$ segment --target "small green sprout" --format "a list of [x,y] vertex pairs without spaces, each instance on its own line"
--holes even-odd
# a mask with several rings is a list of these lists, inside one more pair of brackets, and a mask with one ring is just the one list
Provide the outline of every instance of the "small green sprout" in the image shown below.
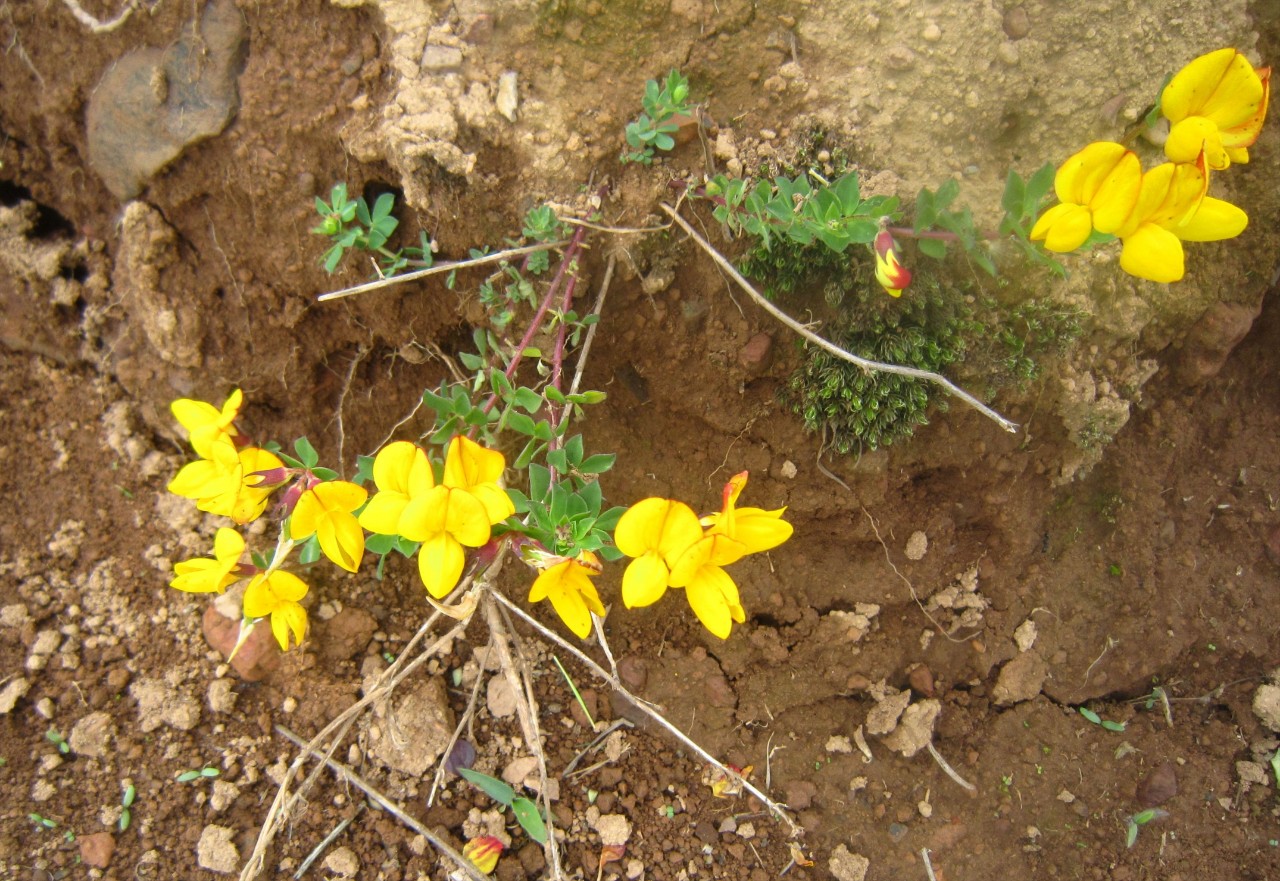
[[1077,709],[1084,718],[1092,723],[1112,732],[1123,732],[1126,728],[1126,723],[1108,720],[1104,720],[1095,712],[1085,707],[1081,707]]
[[136,789],[133,784],[129,784],[124,787],[121,802],[121,812],[118,823],[118,827],[121,832],[127,831],[131,823],[131,808],[136,798]]
[[565,679],[578,704],[582,710],[589,724],[593,730],[596,728],[596,723],[592,716],[575,684],[564,667],[557,656],[553,654],[553,660]]
[[689,86],[688,79],[673,68],[662,85],[653,79],[646,82],[645,94],[642,100],[644,112],[625,128],[626,142],[633,152],[625,153],[620,157],[622,162],[638,162],[647,165],[651,163],[656,150],[670,151],[676,143],[671,136],[680,127],[671,120],[679,116],[690,116],[694,109],[688,104]]
[[1126,848],[1132,848],[1136,842],[1140,828],[1156,819],[1168,816],[1168,812],[1160,809],[1150,808],[1128,817],[1126,827]]
[[45,817],[37,813],[32,812],[28,814],[28,818],[40,829],[53,829],[57,828],[59,824],[53,819]]
[[1277,786],[1280,787],[1280,750],[1278,750],[1272,757],[1269,763],[1272,769],[1277,782]]
[[181,773],[176,776],[176,782],[185,783],[204,778],[212,778],[220,776],[220,770],[212,766],[206,766],[197,770],[189,770]]
[[461,767],[457,769],[458,774],[496,801],[511,808],[514,816],[530,838],[540,844],[547,842],[547,828],[536,804],[531,800],[523,796],[517,796],[512,788],[505,782],[469,768]]
[[71,747],[62,734],[52,727],[45,734],[46,739],[57,747],[58,751],[64,755],[69,755],[71,751]]
[[322,222],[310,231],[329,238],[333,244],[323,253],[322,262],[327,272],[334,273],[349,248],[368,251],[381,256],[379,274],[384,277],[391,276],[410,265],[426,268],[433,263],[431,243],[425,233],[420,233],[419,247],[404,248],[393,252],[385,245],[400,223],[392,214],[395,204],[395,196],[390,193],[380,194],[371,208],[363,197],[351,201],[345,182],[332,187],[329,204],[317,196],[315,206]]

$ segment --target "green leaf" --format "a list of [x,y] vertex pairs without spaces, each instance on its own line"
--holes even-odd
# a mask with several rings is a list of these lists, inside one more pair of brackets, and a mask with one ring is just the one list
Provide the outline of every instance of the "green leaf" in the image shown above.
[[[525,414],[512,410],[506,413],[504,417],[506,427],[520,434],[532,436],[535,432],[535,424],[532,418]],[[529,443],[533,444],[538,442],[536,440]],[[519,465],[513,466],[517,468],[523,467]]]
[[325,269],[328,274],[334,273],[344,254],[344,248],[340,245],[335,244],[327,250],[323,256],[323,264]]
[[543,405],[543,397],[533,390],[523,386],[516,389],[511,399],[513,404],[531,414],[536,413]]
[[564,447],[569,466],[576,468],[581,463],[584,453],[583,440],[581,435],[574,435],[565,442]]
[[189,770],[178,775],[176,779],[177,782],[184,783],[194,781],[202,776],[200,771],[194,770]]
[[561,448],[549,450],[546,455],[546,459],[548,466],[558,471],[563,472],[568,471],[568,458],[565,450]]
[[540,844],[546,843],[547,837],[547,830],[541,815],[535,803],[522,796],[514,799],[511,803],[513,813],[520,824],[532,840]]
[[1136,842],[1139,832],[1139,825],[1131,818],[1127,824],[1126,837],[1126,848],[1132,848]]
[[332,469],[318,466],[312,469],[312,474],[317,477],[322,481],[331,481],[338,478],[338,472]]
[[921,253],[935,259],[944,259],[947,249],[947,242],[943,240],[928,238],[922,238],[917,240],[917,246]]
[[505,805],[511,805],[515,799],[515,792],[509,785],[502,781],[469,768],[458,768],[458,774],[495,800]]
[[1136,814],[1131,818],[1133,823],[1140,826],[1149,823],[1159,815],[1159,809],[1152,808],[1148,808]]
[[1023,202],[1024,208],[1023,217],[1033,217],[1037,214],[1041,203],[1053,186],[1056,170],[1052,164],[1047,163],[1036,171],[1026,183]]
[[319,457],[317,452],[307,438],[303,436],[294,441],[294,449],[303,467],[310,468],[314,467],[319,461]]
[[513,462],[512,467],[517,470],[521,470],[529,466],[532,461],[545,447],[545,443],[534,438],[529,440],[525,447]]
[[394,547],[398,537],[393,535],[370,534],[366,540],[365,548],[369,552],[375,555],[384,555],[390,552]]
[[1115,732],[1123,732],[1126,728],[1126,723],[1107,720],[1104,720],[1100,722],[1102,728]]
[[860,198],[860,190],[858,177],[856,172],[850,171],[841,177],[831,188],[846,214],[854,214],[859,206]]
[[1085,707],[1079,707],[1079,713],[1086,719],[1094,724],[1101,724],[1101,720],[1098,714],[1091,710]]
[[584,474],[598,474],[603,473],[611,469],[615,463],[616,459],[616,454],[594,454],[581,461],[577,470]]
[[582,513],[589,513],[593,515],[597,513],[603,500],[602,493],[598,482],[594,481],[585,484],[576,496],[581,499],[585,506],[585,511]]
[[317,562],[321,556],[318,534],[313,534],[300,546],[299,553],[299,563],[306,565]]
[[550,485],[550,473],[546,467],[538,464],[530,464],[528,471],[530,488],[529,495],[530,499],[539,501],[545,499]]
[[553,428],[547,420],[541,420],[535,424],[533,434],[538,439],[545,442],[550,442],[555,435]]

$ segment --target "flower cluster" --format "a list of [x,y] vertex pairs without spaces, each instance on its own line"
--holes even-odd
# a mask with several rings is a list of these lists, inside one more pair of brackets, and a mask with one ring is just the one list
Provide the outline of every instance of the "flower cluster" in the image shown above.
[[684,588],[690,605],[704,627],[723,640],[729,636],[733,622],[746,621],[736,584],[723,569],[748,554],[770,550],[790,538],[793,527],[781,518],[785,508],[769,511],[757,508],[736,508],[736,502],[747,482],[746,471],[734,476],[725,486],[721,510],[700,520],[691,508],[679,501],[650,497],[631,507],[619,521],[614,536],[617,549],[633,559],[624,573],[622,589],[623,603],[629,608],[648,606],[660,599],[669,587]]
[[1094,142],[1061,164],[1053,182],[1059,203],[1041,215],[1029,236],[1059,254],[1076,250],[1097,233],[1122,240],[1120,267],[1134,276],[1158,282],[1174,282],[1184,277],[1183,241],[1215,241],[1239,236],[1247,224],[1247,214],[1235,205],[1207,196],[1210,170],[1223,170],[1233,162],[1248,162],[1247,148],[1256,141],[1266,114],[1270,69],[1255,70],[1245,57],[1230,47],[1197,58],[1171,79],[1161,95],[1161,111],[1172,126],[1164,145],[1168,161],[1144,173],[1137,155],[1119,142]]
[[262,513],[273,487],[263,483],[263,473],[283,466],[280,459],[267,450],[246,445],[247,439],[236,430],[234,423],[243,399],[241,391],[235,389],[220,409],[206,402],[184,399],[172,402],[171,411],[188,433],[190,442],[199,459],[184,466],[167,487],[170,492],[196,501],[199,510],[228,517],[242,525],[257,519]]

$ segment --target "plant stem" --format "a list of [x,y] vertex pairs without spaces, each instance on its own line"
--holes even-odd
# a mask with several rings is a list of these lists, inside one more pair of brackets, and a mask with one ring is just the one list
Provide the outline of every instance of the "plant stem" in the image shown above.
[[[960,242],[960,237],[955,233],[946,231],[932,230],[917,231],[910,227],[889,226],[885,229],[896,237],[919,239],[931,239],[952,242]],[[991,242],[1005,237],[997,231],[984,230],[976,232],[977,237]]]

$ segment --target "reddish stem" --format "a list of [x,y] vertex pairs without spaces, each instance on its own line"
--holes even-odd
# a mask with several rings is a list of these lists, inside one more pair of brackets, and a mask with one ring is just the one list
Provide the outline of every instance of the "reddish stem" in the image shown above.
[[[917,231],[910,227],[886,226],[888,232],[897,237],[920,239],[932,239],[946,241],[959,241],[959,236],[953,232],[929,230]],[[997,231],[977,231],[977,237],[993,241],[1005,237]]]

